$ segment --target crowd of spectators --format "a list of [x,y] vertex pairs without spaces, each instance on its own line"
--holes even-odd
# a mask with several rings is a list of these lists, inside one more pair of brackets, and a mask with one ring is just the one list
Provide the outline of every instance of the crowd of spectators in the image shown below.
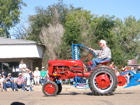
[[40,71],[38,67],[37,66],[33,72],[30,68],[27,68],[25,63],[22,61],[24,60],[22,60],[19,65],[19,68],[20,70],[18,74],[18,77],[14,78],[13,76],[12,78],[12,73],[8,73],[8,75],[3,69],[2,72],[0,74],[0,87],[1,91],[7,91],[7,88],[11,88],[12,91],[19,91],[19,89],[22,91],[33,91],[33,84],[34,86],[38,85],[42,85],[46,82],[48,78],[48,73],[46,69],[45,71],[45,67],[42,67]]

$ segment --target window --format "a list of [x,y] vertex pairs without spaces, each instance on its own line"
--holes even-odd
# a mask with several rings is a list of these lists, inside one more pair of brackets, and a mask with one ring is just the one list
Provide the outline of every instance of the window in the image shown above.
[[15,70],[19,68],[19,61],[14,61],[16,62],[0,62],[0,69],[5,71],[8,72],[13,72],[13,70],[17,71]]

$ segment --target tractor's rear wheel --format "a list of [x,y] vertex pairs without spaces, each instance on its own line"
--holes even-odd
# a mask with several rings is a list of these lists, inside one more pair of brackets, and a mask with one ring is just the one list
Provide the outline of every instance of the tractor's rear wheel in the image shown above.
[[94,95],[112,95],[115,90],[116,90],[117,86],[117,79],[116,75],[114,71],[108,67],[99,67],[93,71],[90,75],[89,80],[89,86]]
[[45,83],[44,84],[42,88],[42,90],[46,97],[47,96],[54,96],[58,94],[58,85],[53,81],[48,81]]

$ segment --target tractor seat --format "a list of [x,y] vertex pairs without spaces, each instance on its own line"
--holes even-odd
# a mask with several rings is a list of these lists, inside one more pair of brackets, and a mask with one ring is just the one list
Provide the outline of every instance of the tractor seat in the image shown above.
[[102,61],[104,62],[100,62],[99,64],[106,65],[111,61]]
[[[99,64],[106,65],[111,61],[102,61],[104,62],[100,62]],[[93,63],[92,62],[88,62],[88,65],[92,65]]]

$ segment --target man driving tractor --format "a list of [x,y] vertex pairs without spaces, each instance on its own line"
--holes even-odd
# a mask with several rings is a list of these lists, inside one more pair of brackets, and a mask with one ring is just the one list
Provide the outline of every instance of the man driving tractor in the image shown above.
[[[114,71],[111,67],[105,65],[111,60],[111,50],[107,47],[106,42],[105,40],[101,40],[99,43],[99,44],[101,48],[100,50],[95,50],[91,48],[88,48],[80,44],[72,44],[72,59],[68,60],[57,60],[59,59],[54,60],[50,60],[48,61],[49,81],[45,82],[42,88],[43,93],[47,96],[54,96],[60,94],[62,90],[62,85],[59,81],[59,80],[66,79],[72,79],[76,77],[83,77],[88,78],[88,84],[90,89],[94,95],[112,95],[115,90],[116,90],[117,86],[122,86],[127,85],[123,88],[127,88],[133,86],[140,85],[140,82],[136,82],[140,79],[140,73],[135,73],[131,71],[128,71],[124,72],[117,76],[116,75]],[[97,53],[98,57],[94,59],[92,59],[92,71],[85,71],[84,69],[85,67],[83,63],[80,58],[79,49],[79,47],[82,47],[90,51],[92,55],[96,56]],[[133,75],[131,79],[130,77],[130,82],[126,85],[128,78],[125,77],[125,73],[126,74],[129,73]],[[101,66],[96,66],[99,64],[101,64]]]
[[88,48],[95,53],[97,56],[98,54],[98,57],[93,59],[92,60],[91,70],[92,70],[100,63],[106,61],[110,61],[111,59],[111,52],[110,48],[106,45],[106,41],[104,40],[99,40],[101,41],[97,43],[99,44],[101,49],[99,50],[95,50],[91,48]]

